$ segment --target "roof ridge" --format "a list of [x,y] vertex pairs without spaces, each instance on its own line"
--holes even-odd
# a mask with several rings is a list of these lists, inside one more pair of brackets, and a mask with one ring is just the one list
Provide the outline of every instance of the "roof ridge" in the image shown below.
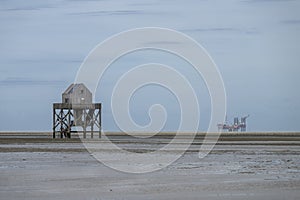
[[73,88],[74,84],[73,82],[65,91],[64,93],[69,93],[72,88]]

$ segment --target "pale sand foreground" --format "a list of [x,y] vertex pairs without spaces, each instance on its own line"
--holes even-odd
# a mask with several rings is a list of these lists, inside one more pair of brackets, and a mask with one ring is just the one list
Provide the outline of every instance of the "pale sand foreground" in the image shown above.
[[[119,172],[111,169],[94,159],[84,148],[80,141],[74,139],[70,140],[34,139],[5,139],[6,136],[0,139],[0,199],[300,199],[300,154],[299,137],[282,140],[289,140],[281,143],[279,138],[273,139],[271,143],[265,139],[256,143],[252,141],[250,146],[245,139],[243,142],[232,139],[228,141],[220,142],[208,156],[203,159],[199,160],[197,152],[201,142],[195,142],[184,156],[166,168],[155,172],[143,174],[131,174]],[[155,149],[158,143],[168,142],[167,138],[155,138],[149,142],[132,141],[125,137],[120,136],[112,139],[117,143],[122,144],[126,149],[135,150],[147,150]],[[113,157],[119,156],[116,152],[105,149],[105,141],[103,147],[105,152]],[[173,152],[164,152],[168,154]]]

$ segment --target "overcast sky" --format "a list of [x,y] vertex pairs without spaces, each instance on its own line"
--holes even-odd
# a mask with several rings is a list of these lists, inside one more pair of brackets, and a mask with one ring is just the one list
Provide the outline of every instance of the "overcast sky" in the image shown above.
[[[294,0],[190,0],[186,1],[172,0],[119,0],[86,1],[76,0],[27,1],[1,0],[0,5],[0,131],[39,130],[52,131],[52,102],[61,102],[61,94],[75,79],[76,72],[84,59],[97,44],[114,34],[133,28],[144,27],[165,27],[185,33],[201,44],[209,53],[219,68],[225,84],[227,95],[227,115],[230,122],[234,116],[250,115],[248,122],[248,131],[300,131],[300,78],[300,1]],[[204,84],[196,84],[198,77],[189,65],[173,55],[152,51],[143,51],[132,55],[128,55],[114,63],[99,86],[95,100],[103,103],[103,126],[105,130],[118,130],[111,115],[110,104],[110,94],[116,80],[125,72],[136,65],[151,62],[157,62],[173,66],[188,78],[195,89],[200,100],[201,115],[200,130],[205,130],[208,124],[210,107],[208,94]],[[138,124],[144,125],[150,122],[147,113],[149,106],[155,103],[162,103],[170,113],[164,131],[176,130],[180,117],[180,109],[175,97],[167,90],[157,86],[148,86],[143,88],[134,95],[131,104],[131,114]]]

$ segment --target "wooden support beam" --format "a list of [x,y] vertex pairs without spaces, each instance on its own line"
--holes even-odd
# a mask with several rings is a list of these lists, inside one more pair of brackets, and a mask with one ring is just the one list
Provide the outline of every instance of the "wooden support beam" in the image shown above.
[[[86,134],[91,132],[91,138],[95,137],[94,136],[95,126],[99,129],[99,138],[101,138],[101,105],[100,103],[94,104],[75,104],[75,105],[63,103],[54,103],[53,106],[53,138],[56,138],[56,132],[60,133],[60,138],[67,137],[67,138],[71,138],[71,133],[72,133],[76,132],[71,130],[74,125],[71,121],[75,122],[77,120],[73,118],[77,116],[74,115],[75,110],[81,109],[82,110],[83,118],[83,124],[81,124],[81,125],[83,129],[83,138],[87,138]],[[86,129],[90,126],[90,131]]]
[[55,138],[56,133],[55,129],[56,131],[56,126],[55,128],[56,124],[56,111],[54,107],[53,108],[53,138]]
[[99,138],[101,138],[101,133],[102,129],[101,131],[102,127],[101,116],[101,112],[102,108],[101,103],[98,111],[98,115],[99,119],[98,118],[99,122],[98,120],[99,124]]

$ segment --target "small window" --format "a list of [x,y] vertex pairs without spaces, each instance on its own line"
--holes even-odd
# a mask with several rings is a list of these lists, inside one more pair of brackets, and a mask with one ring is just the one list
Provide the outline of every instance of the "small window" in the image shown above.
[[81,90],[80,93],[83,94],[84,92],[84,90]]
[[69,103],[69,98],[65,98],[65,103]]

